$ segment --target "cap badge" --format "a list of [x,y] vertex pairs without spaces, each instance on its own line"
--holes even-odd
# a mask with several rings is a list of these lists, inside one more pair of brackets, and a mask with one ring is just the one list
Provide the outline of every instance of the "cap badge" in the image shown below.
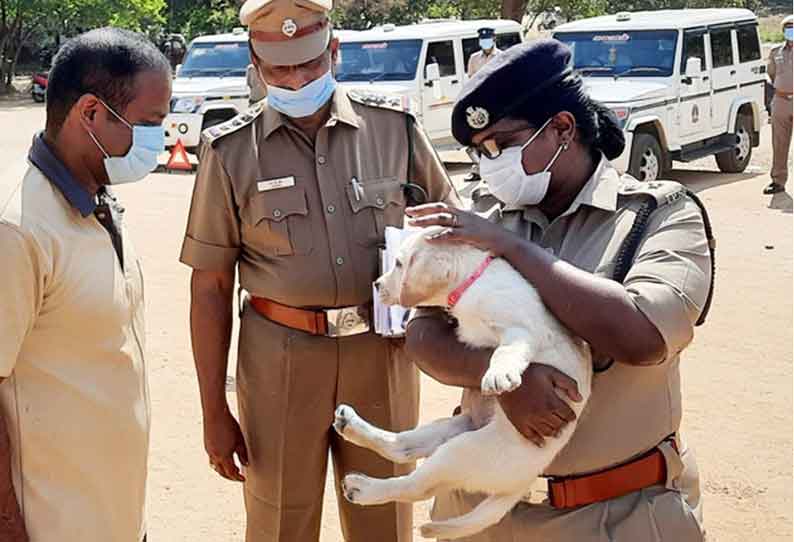
[[283,34],[290,38],[296,33],[298,29],[297,25],[293,19],[288,18],[283,21],[281,29]]
[[489,122],[489,115],[488,111],[481,107],[468,107],[466,110],[466,116],[468,125],[473,129],[477,130],[485,128]]

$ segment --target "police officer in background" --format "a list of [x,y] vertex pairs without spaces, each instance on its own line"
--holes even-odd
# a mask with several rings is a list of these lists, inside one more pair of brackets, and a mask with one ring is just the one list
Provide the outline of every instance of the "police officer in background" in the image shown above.
[[[402,226],[407,200],[425,198],[457,205],[459,200],[425,134],[397,100],[345,91],[336,85],[333,72],[340,44],[332,36],[328,15],[332,0],[248,0],[241,9],[241,22],[249,27],[251,55],[269,96],[248,113],[204,132],[204,145],[180,261],[192,267],[191,331],[203,410],[205,445],[211,466],[223,477],[244,482],[248,542],[314,542],[318,541],[329,447],[337,474],[360,470],[383,478],[406,473],[406,469],[337,437],[331,429],[336,404],[349,403],[380,425],[397,431],[414,427],[418,419],[418,371],[402,353],[402,344],[371,333],[372,282],[379,274],[379,252],[386,226]],[[339,499],[344,539],[353,542],[412,541],[411,504],[359,507]],[[248,295],[242,309],[237,368],[239,426],[226,403],[225,383],[232,322],[234,273]],[[245,468],[240,472],[234,454]]]
[[[609,161],[622,153],[625,142],[614,114],[585,95],[580,78],[570,71],[571,50],[555,40],[541,40],[514,46],[481,70],[464,88],[453,110],[452,129],[457,141],[479,150],[484,187],[474,190],[475,209],[490,215],[490,221],[475,214],[434,204],[407,209],[416,226],[445,225],[445,231],[435,242],[469,243],[508,261],[538,292],[548,309],[571,331],[588,342],[593,350],[595,374],[591,396],[570,442],[547,469],[549,496],[543,503],[520,503],[498,524],[465,540],[469,542],[535,540],[578,542],[587,540],[688,542],[703,541],[698,475],[694,460],[679,431],[682,411],[679,354],[692,340],[695,325],[709,305],[712,269],[708,229],[699,204],[676,182],[641,183],[616,171]],[[406,340],[409,353],[421,369],[442,382],[463,387],[479,387],[493,351],[471,349],[458,342],[453,325],[438,312],[422,311],[409,322]],[[518,390],[499,396],[499,402],[518,431],[537,444],[556,434],[575,414],[557,393],[577,401],[576,382],[537,359],[526,370]],[[484,497],[458,492],[438,495],[432,515],[436,521],[470,512]],[[504,101],[507,92],[524,100]]]
[[[474,53],[469,57],[467,69],[467,74],[470,79],[488,62],[497,56],[501,51],[496,47],[494,38],[495,32],[493,28],[484,27],[477,30],[479,41],[480,50]],[[480,180],[479,165],[474,163],[469,174],[464,179],[465,182],[474,182]]]
[[794,109],[794,98],[792,86],[794,65],[792,61],[792,52],[794,40],[794,16],[790,15],[784,19],[782,24],[785,37],[785,43],[776,47],[771,50],[768,62],[767,72],[774,87],[774,96],[772,100],[771,117],[773,140],[773,163],[771,173],[772,182],[764,189],[764,194],[773,194],[785,191],[788,175],[788,158],[791,139]]

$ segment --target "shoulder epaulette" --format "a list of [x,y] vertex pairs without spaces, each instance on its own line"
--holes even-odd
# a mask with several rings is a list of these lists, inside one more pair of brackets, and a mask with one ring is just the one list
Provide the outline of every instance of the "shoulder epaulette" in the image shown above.
[[351,100],[363,105],[391,110],[408,114],[413,114],[413,110],[409,96],[393,95],[357,89],[352,89],[347,91],[348,96]]
[[201,137],[204,142],[211,145],[221,138],[242,128],[250,124],[262,113],[264,100],[251,105],[245,112],[241,113],[229,120],[217,125],[206,129],[202,132]]
[[680,183],[673,181],[664,181],[660,180],[648,182],[640,182],[630,177],[630,179],[622,182],[618,189],[619,196],[649,196],[655,199],[657,205],[662,205],[672,203],[686,196],[686,189]]

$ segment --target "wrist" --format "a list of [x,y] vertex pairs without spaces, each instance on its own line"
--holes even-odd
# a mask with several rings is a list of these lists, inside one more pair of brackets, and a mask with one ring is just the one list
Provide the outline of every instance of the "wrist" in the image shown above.
[[205,421],[212,422],[226,417],[231,413],[228,404],[224,396],[223,398],[215,398],[202,401],[202,410]]

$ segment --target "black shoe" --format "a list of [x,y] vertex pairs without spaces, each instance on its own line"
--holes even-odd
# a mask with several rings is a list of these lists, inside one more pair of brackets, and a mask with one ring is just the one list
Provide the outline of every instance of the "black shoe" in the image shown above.
[[768,195],[779,193],[785,191],[785,186],[772,182],[768,186],[763,189],[763,194]]
[[481,180],[481,179],[480,175],[474,172],[470,172],[465,178],[464,176],[463,182],[477,182]]

